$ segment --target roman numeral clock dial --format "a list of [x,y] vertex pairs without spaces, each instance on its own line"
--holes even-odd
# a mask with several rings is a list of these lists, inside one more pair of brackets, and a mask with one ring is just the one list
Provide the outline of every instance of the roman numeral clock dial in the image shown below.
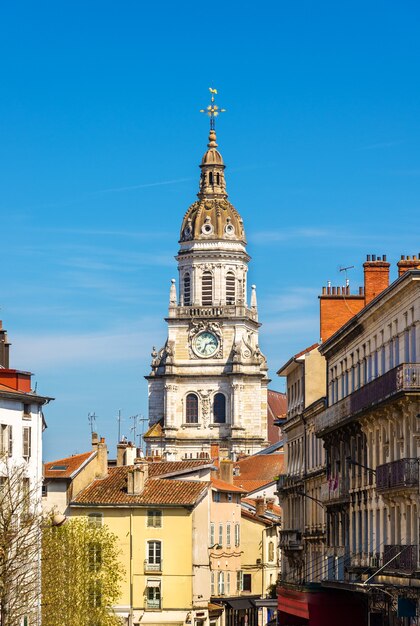
[[204,358],[208,358],[214,355],[217,351],[219,347],[219,341],[216,335],[209,331],[203,331],[196,336],[193,341],[192,345],[195,353],[199,356]]

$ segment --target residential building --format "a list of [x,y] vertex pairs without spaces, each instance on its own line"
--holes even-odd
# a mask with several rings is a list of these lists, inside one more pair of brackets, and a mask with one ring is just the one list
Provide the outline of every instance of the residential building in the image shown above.
[[288,408],[287,417],[283,424],[283,430],[285,441],[285,472],[278,477],[278,493],[283,512],[283,522],[280,534],[280,544],[282,559],[281,576],[278,589],[279,611],[281,619],[288,623],[293,623],[296,618],[302,619],[309,611],[309,603],[308,596],[313,600],[317,597],[314,593],[320,585],[323,575],[324,556],[326,535],[324,510],[320,503],[321,486],[325,481],[326,472],[324,452],[321,441],[315,437],[315,426],[318,414],[324,409],[326,389],[325,360],[318,351],[319,344],[314,344],[290,358],[278,371],[278,375],[286,377]]
[[400,624],[399,617],[414,617],[419,612],[419,479],[420,435],[420,335],[419,328],[420,306],[420,263],[418,258],[402,257],[398,265],[399,277],[389,286],[389,263],[369,256],[365,264],[365,281],[370,287],[371,296],[364,307],[319,347],[327,363],[328,406],[316,419],[316,434],[323,440],[326,451],[327,479],[322,486],[321,499],[326,508],[327,538],[325,586],[336,589],[358,592],[365,602],[365,613],[360,624]]
[[[42,395],[32,388],[30,372],[9,368],[9,353],[10,343],[0,321],[0,482],[2,486],[9,476],[13,489],[17,491],[16,498],[23,499],[26,492],[35,511],[41,513],[42,459],[42,434],[46,426],[42,408],[53,399]],[[40,598],[34,578],[39,577],[40,559],[39,553],[31,544],[30,553],[33,557],[32,562],[25,563],[25,571],[30,572],[31,578],[27,585],[28,592],[27,619],[36,624],[40,624]],[[22,476],[24,484],[19,485],[12,482],[15,475]],[[15,577],[24,577],[24,572],[18,572],[19,565],[15,563]],[[19,537],[20,545],[24,547],[24,538]],[[7,524],[7,517],[2,516],[3,524]],[[12,546],[9,553],[13,553],[13,540],[11,540]],[[17,468],[23,468],[23,473],[20,472]],[[11,565],[6,563],[5,568]]]
[[160,425],[146,435],[149,456],[163,456],[168,461],[199,457],[204,454],[209,458],[212,444],[220,443],[220,455],[234,460],[241,454],[253,454],[267,446],[267,363],[259,347],[259,326],[255,285],[249,298],[247,284],[249,256],[246,249],[246,237],[242,218],[227,198],[224,161],[217,147],[214,125],[214,96],[210,107],[211,125],[207,150],[202,158],[198,200],[191,205],[183,218],[179,238],[180,248],[177,256],[179,280],[178,292],[173,279],[170,290],[167,341],[159,351],[153,348],[151,371],[147,378],[149,386],[149,426]]

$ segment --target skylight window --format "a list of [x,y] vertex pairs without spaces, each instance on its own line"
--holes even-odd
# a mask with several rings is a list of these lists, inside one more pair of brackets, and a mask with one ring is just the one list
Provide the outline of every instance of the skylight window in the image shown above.
[[66,465],[52,465],[50,469],[52,470],[63,471],[67,469],[69,467]]

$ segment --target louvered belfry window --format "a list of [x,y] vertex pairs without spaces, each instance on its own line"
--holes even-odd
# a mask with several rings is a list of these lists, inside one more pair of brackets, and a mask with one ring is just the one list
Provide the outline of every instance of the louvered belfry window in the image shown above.
[[211,272],[204,272],[202,276],[202,306],[211,306],[213,302],[213,278]]
[[191,280],[190,275],[188,272],[184,277],[184,305],[188,307],[191,303]]
[[198,397],[194,394],[188,394],[186,400],[186,423],[198,423]]
[[228,272],[226,276],[226,304],[235,304],[235,276],[232,272]]
[[217,393],[214,398],[213,411],[214,423],[226,423],[226,400],[225,395],[221,393]]

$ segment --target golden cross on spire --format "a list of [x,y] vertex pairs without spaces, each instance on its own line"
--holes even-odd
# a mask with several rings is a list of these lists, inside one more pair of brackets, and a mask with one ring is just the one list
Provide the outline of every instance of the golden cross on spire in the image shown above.
[[213,88],[209,88],[211,95],[211,103],[205,109],[201,109],[200,112],[207,114],[210,118],[210,130],[215,130],[215,118],[221,113],[225,112],[227,110],[219,107],[215,102],[215,95],[217,95],[217,90]]

